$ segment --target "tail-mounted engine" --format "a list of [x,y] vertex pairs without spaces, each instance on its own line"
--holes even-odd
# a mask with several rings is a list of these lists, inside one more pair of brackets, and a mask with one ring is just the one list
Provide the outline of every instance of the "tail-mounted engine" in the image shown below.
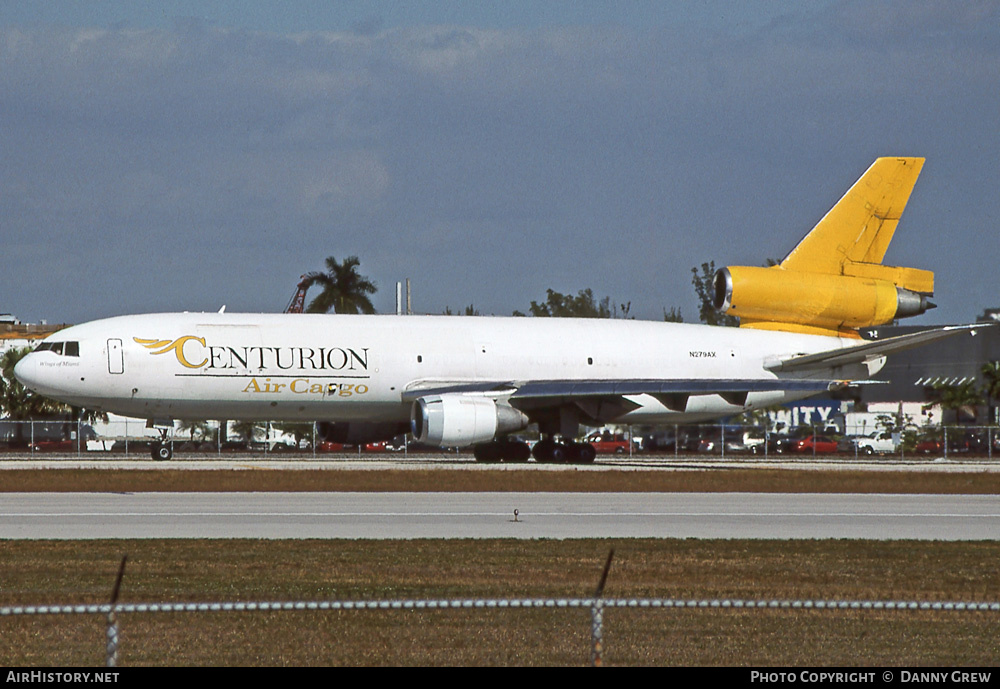
[[[897,286],[897,282],[879,277],[824,274],[784,270],[779,267],[728,267],[717,272],[714,281],[714,305],[717,310],[740,318],[743,327],[805,331],[840,331],[889,323],[895,319],[922,314],[935,305],[927,300],[928,294]],[[872,266],[887,273],[891,271],[915,271],[918,275],[926,272],[913,269]],[[933,289],[933,274],[928,285]]]
[[729,267],[716,273],[714,302],[717,309],[740,318],[742,327],[855,337],[860,337],[854,329],[889,323],[894,319],[921,314],[934,306],[926,299],[934,293],[934,275],[930,270],[882,265],[884,258],[923,165],[923,157],[880,157],[776,267]]
[[418,442],[439,446],[460,447],[491,441],[498,436],[521,430],[529,424],[525,414],[507,404],[499,403],[495,399],[459,394],[446,394],[423,397],[415,401],[411,411],[411,432]]

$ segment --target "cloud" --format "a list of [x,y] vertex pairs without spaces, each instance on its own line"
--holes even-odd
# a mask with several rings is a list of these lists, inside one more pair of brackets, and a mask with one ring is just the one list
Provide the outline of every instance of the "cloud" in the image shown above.
[[[473,302],[484,312],[508,313],[544,296],[546,287],[570,294],[586,287],[633,305],[633,314],[655,318],[672,305],[695,314],[689,268],[704,261],[754,263],[782,255],[825,212],[878,154],[926,154],[930,159],[889,257],[938,270],[940,285],[996,264],[995,247],[959,261],[948,247],[975,242],[997,212],[995,161],[1000,158],[995,130],[1000,27],[994,3],[843,3],[782,18],[757,31],[731,36],[669,28],[573,27],[489,30],[458,25],[384,29],[376,19],[354,32],[269,33],[220,28],[189,20],[165,29],[0,28],[0,117],[6,152],[0,163],[1,270],[15,284],[2,308],[27,318],[76,321],[126,310],[216,308],[223,295],[231,309],[280,310],[302,272],[320,268],[326,255],[360,255],[363,269],[384,287],[375,304],[391,311],[393,281],[411,276],[419,308],[433,312]],[[994,297],[985,286],[944,295],[935,316],[959,321]],[[110,266],[132,288],[104,302],[111,277],[87,278],[89,266]],[[57,294],[45,289],[50,270],[77,287]],[[150,271],[159,273],[155,290],[146,287]]]

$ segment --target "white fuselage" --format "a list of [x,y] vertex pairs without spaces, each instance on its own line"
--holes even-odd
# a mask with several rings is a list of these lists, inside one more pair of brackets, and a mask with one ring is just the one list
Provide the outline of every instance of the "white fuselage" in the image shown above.
[[[42,394],[84,408],[154,419],[309,420],[379,422],[408,420],[411,405],[401,397],[415,388],[480,381],[602,380],[731,379],[773,380],[778,376],[765,367],[781,358],[833,349],[851,344],[838,338],[709,326],[626,320],[494,317],[186,313],[121,316],[74,326],[45,338],[57,351],[62,343],[79,343],[60,352],[43,347],[24,358],[15,371],[22,383]],[[647,394],[628,397],[637,406],[618,420],[625,423],[668,423],[717,417],[801,398],[809,395],[781,391],[752,393],[742,407],[714,395],[693,396],[682,414]]]

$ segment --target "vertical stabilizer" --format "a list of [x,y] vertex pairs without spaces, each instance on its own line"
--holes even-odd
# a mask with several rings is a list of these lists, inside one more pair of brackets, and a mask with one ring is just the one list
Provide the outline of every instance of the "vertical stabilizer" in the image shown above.
[[845,274],[843,267],[847,263],[881,264],[899,221],[925,161],[921,158],[882,157],[877,159],[844,196],[779,264],[786,270],[833,274]]
[[889,322],[893,319],[922,314],[934,305],[926,299],[935,291],[933,272],[914,268],[881,265],[924,162],[924,158],[884,157],[877,159],[840,200],[779,264],[768,268],[733,266],[719,270],[715,280],[715,307],[725,313],[739,317],[742,327],[858,337],[856,329]]

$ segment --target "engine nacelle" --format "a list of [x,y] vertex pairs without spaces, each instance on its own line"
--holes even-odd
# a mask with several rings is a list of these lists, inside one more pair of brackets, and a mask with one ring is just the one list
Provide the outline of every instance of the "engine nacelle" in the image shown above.
[[372,423],[345,422],[341,423],[321,422],[317,424],[318,435],[324,441],[349,445],[359,445],[391,439],[396,436],[405,433],[408,429],[407,424],[394,422]]
[[884,279],[783,270],[775,267],[729,267],[717,271],[714,281],[714,305],[717,310],[741,318],[741,325],[768,323],[789,324],[834,330],[866,327],[888,323],[897,318],[918,315],[933,307],[925,295],[896,286],[893,282]]
[[529,422],[527,416],[509,405],[500,403],[490,398],[455,393],[429,396],[417,399],[414,403],[411,412],[411,431],[417,442],[438,446],[461,447],[491,441],[498,436],[525,428]]

